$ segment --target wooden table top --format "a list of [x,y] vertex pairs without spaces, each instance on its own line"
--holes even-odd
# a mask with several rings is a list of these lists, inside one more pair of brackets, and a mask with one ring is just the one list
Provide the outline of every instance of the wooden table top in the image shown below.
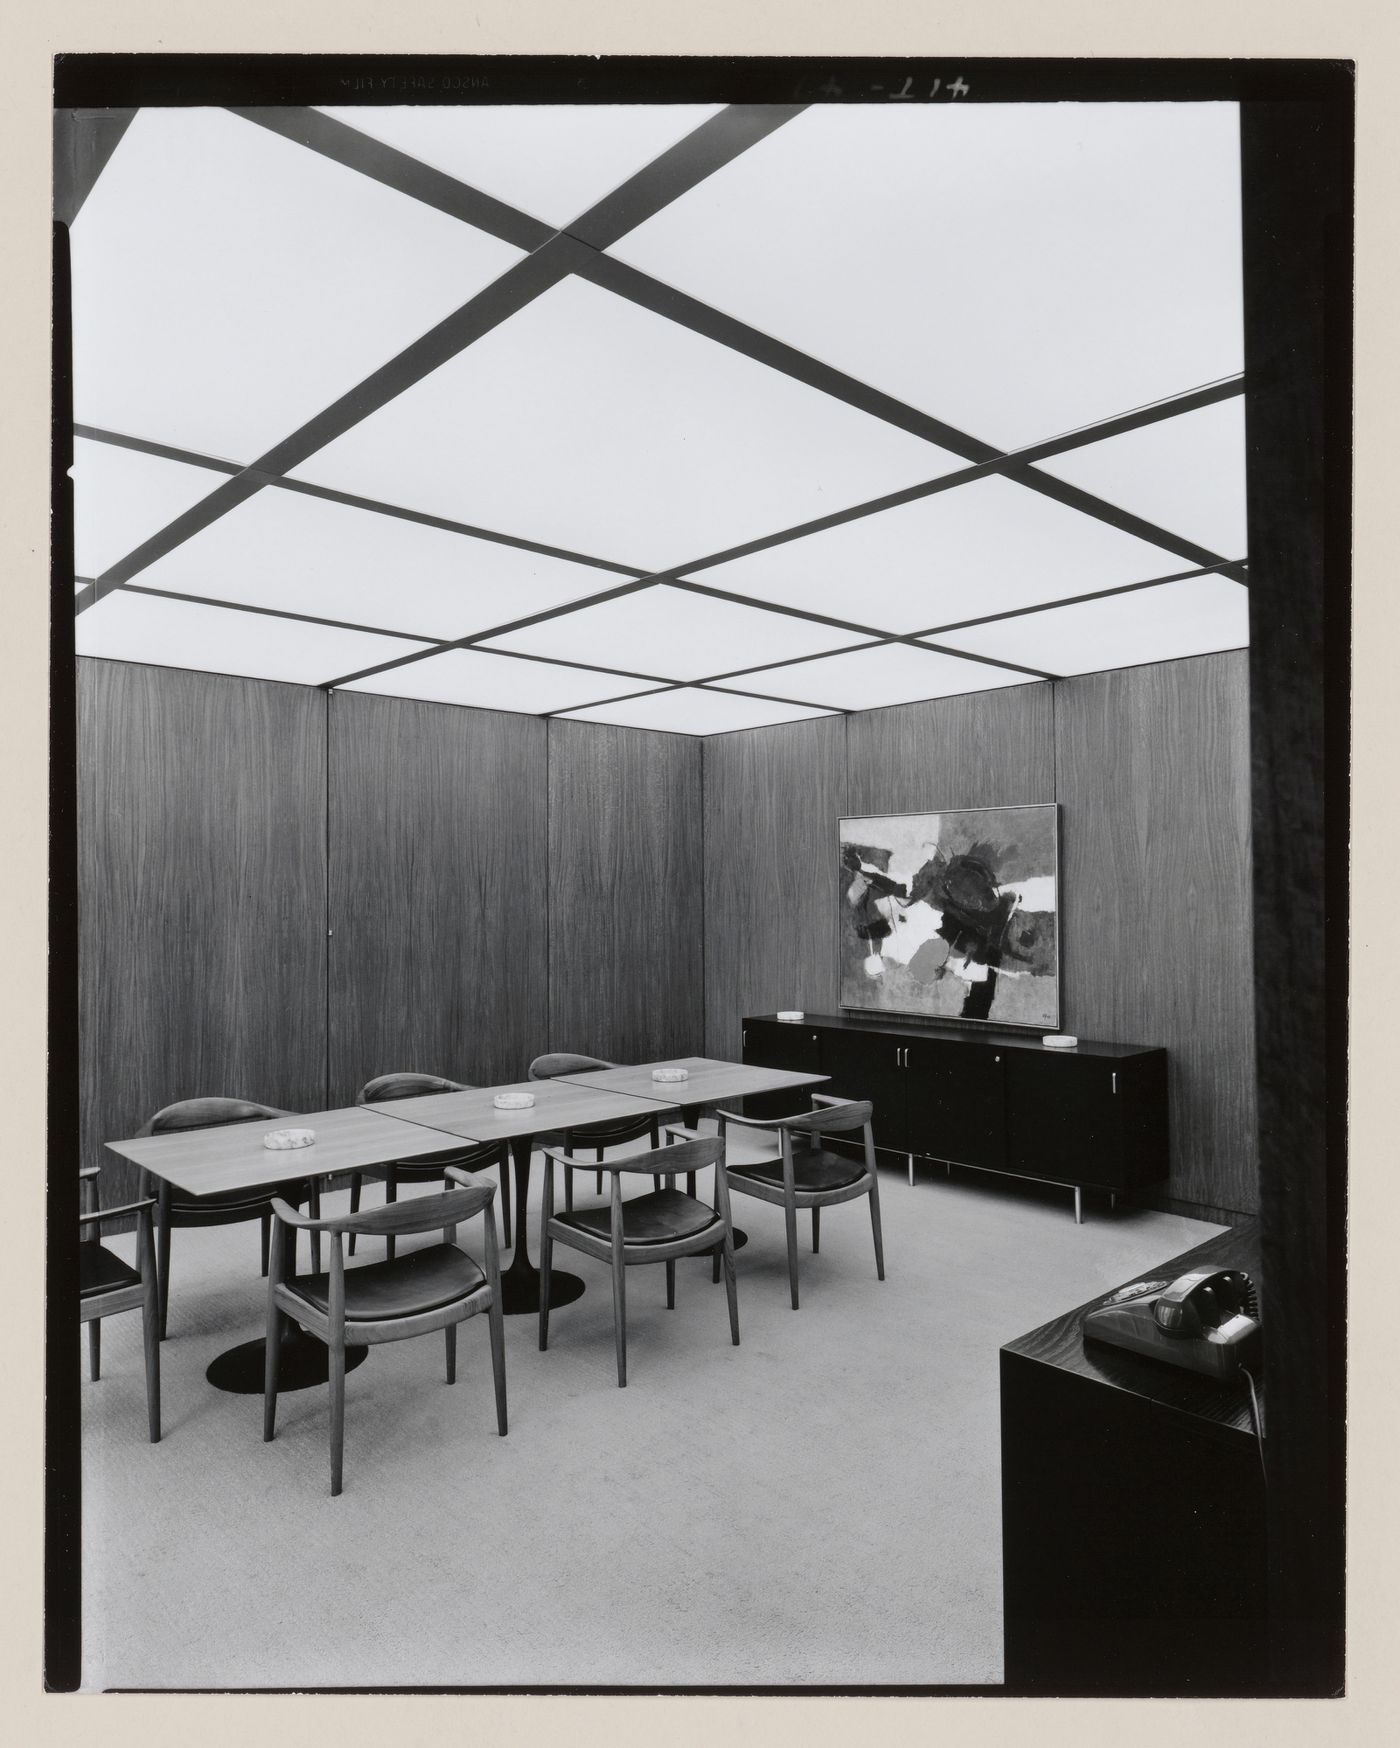
[[[364,1106],[350,1107],[105,1143],[111,1150],[192,1196],[206,1196],[329,1175],[445,1150],[441,1131],[405,1119],[390,1119]],[[310,1128],[316,1132],[316,1142],[307,1148],[283,1151],[268,1150],[261,1145],[264,1134],[284,1128]]]
[[[644,1098],[557,1078],[551,1080],[481,1088],[374,1104],[366,1108],[433,1130],[441,1134],[484,1143],[499,1142],[595,1123],[636,1116],[641,1105],[650,1105],[659,1114],[676,1112],[678,1103],[653,1087],[648,1077],[648,1095]],[[534,1107],[515,1110],[498,1110],[493,1103],[495,1094],[522,1091],[535,1095]]]
[[[559,1077],[577,1086],[628,1094],[633,1097],[664,1098],[676,1105],[690,1106],[775,1091],[819,1085],[829,1080],[827,1076],[690,1056]],[[681,1083],[657,1083],[650,1078],[653,1068],[676,1067],[688,1069],[689,1079]]]

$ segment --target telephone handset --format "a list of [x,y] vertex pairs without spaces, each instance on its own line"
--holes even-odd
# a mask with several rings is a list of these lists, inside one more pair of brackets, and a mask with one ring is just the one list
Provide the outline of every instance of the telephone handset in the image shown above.
[[1260,1341],[1257,1297],[1249,1276],[1241,1270],[1196,1269],[1169,1283],[1147,1282],[1114,1295],[1114,1301],[1085,1314],[1084,1337],[1105,1342],[1220,1379],[1230,1378],[1244,1366],[1255,1364]]

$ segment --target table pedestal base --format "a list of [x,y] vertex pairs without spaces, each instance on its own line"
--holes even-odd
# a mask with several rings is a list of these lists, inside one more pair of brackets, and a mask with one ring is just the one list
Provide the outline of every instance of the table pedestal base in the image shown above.
[[[294,1326],[282,1339],[278,1370],[278,1394],[327,1384],[329,1379],[329,1349]],[[266,1340],[258,1339],[234,1347],[217,1356],[207,1369],[206,1377],[213,1386],[228,1393],[262,1395],[265,1387]],[[366,1346],[346,1346],[345,1367],[347,1372],[361,1365],[369,1354]]]
[[[537,1314],[540,1308],[540,1275],[538,1269],[528,1264],[518,1269],[513,1265],[501,1276],[502,1304],[505,1315]],[[585,1281],[572,1274],[551,1266],[550,1306],[552,1310],[571,1303],[582,1297],[585,1291]]]

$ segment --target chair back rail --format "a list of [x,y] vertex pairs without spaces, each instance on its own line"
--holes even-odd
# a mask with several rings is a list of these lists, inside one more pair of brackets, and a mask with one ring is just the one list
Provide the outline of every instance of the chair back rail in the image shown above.
[[[589,1160],[586,1169],[613,1173],[615,1177],[624,1172],[637,1172],[659,1177],[673,1176],[698,1172],[722,1160],[725,1145],[718,1136],[705,1136],[635,1154],[606,1158],[599,1163]],[[549,1159],[567,1168],[577,1169],[580,1162],[560,1148],[547,1146],[540,1150]]]

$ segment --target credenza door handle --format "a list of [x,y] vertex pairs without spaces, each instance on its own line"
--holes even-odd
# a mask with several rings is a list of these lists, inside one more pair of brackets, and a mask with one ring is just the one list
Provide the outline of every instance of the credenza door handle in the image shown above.
[[1116,1080],[1116,1072],[1111,1073],[1111,1086],[1112,1092],[1115,1096],[1117,1089]]

